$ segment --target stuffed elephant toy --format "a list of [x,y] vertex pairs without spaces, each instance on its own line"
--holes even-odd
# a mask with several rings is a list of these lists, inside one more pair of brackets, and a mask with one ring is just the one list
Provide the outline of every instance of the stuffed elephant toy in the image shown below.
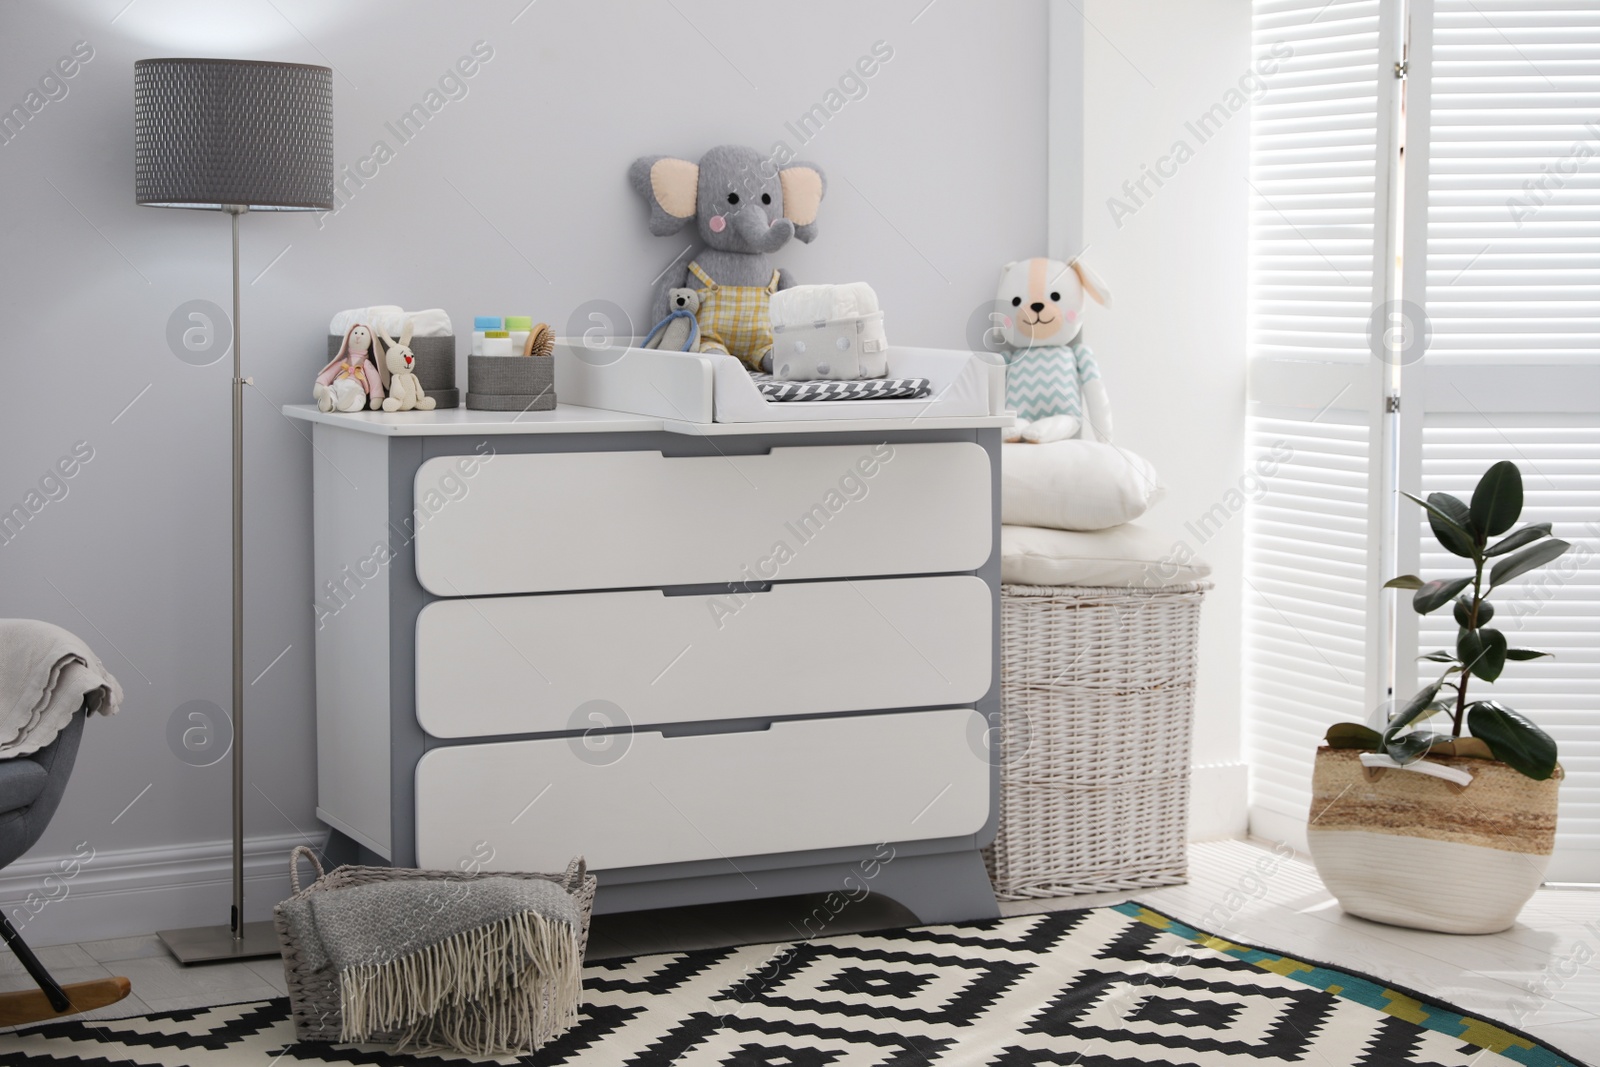
[[703,246],[684,268],[668,271],[652,301],[651,322],[658,322],[670,314],[669,291],[690,287],[698,290],[701,351],[731,353],[756,370],[770,357],[773,341],[768,308],[771,293],[795,284],[788,272],[773,267],[769,257],[794,237],[808,244],[816,235],[816,215],[827,184],[820,168],[796,161],[780,167],[751,147],[719,146],[704,153],[698,164],[666,156],[639,157],[630,167],[629,180],[650,206],[649,230],[657,236],[672,235],[694,220]]

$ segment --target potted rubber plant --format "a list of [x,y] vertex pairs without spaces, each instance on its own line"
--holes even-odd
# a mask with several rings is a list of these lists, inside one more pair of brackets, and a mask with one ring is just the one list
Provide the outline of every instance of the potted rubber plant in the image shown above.
[[1439,676],[1394,710],[1381,731],[1349,721],[1331,726],[1316,756],[1308,834],[1311,855],[1324,882],[1346,912],[1385,923],[1453,933],[1490,933],[1508,928],[1542,880],[1553,847],[1560,771],[1556,742],[1527,717],[1500,702],[1469,693],[1476,683],[1494,683],[1508,664],[1545,657],[1543,650],[1510,647],[1506,635],[1495,626],[1491,592],[1560,557],[1571,546],[1553,536],[1549,522],[1516,527],[1523,509],[1522,476],[1516,464],[1504,460],[1487,469],[1467,503],[1449,494],[1404,495],[1424,507],[1433,535],[1444,548],[1467,563],[1467,574],[1426,581],[1411,574],[1391,579],[1384,587],[1412,591],[1412,607],[1420,616],[1449,609],[1458,627],[1455,647],[1424,653],[1422,662],[1439,666]]

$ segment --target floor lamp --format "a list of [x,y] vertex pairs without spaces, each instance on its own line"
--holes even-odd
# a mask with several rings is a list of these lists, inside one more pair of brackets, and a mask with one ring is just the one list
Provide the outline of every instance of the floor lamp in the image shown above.
[[248,211],[327,211],[333,208],[332,87],[331,68],[287,63],[208,59],[147,59],[135,63],[136,199],[140,205],[218,210],[228,213],[231,220],[233,288],[232,325],[232,904],[229,924],[159,932],[159,936],[181,964],[278,955],[277,941],[271,922],[244,923],[243,828],[243,388],[241,366],[239,218]]

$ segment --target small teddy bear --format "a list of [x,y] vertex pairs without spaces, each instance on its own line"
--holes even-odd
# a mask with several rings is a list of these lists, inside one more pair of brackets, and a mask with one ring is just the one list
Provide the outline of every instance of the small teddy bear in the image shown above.
[[1111,441],[1111,408],[1093,353],[1079,340],[1085,292],[1103,306],[1110,307],[1110,294],[1101,280],[1080,260],[1065,262],[1042,258],[1007,263],[1002,270],[996,299],[1004,343],[1009,346],[1006,394],[1007,406],[1016,411],[1017,423],[1008,433],[1007,440],[1044,443],[1075,438],[1106,442]]
[[700,302],[698,293],[692,288],[675,288],[668,291],[669,314],[653,328],[642,347],[671,351],[691,352],[699,350],[700,334],[697,318]]

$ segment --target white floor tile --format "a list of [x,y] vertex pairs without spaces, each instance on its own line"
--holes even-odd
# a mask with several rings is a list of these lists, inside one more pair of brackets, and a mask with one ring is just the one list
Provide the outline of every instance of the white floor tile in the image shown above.
[[102,962],[170,955],[169,951],[157,936],[152,934],[135,937],[128,937],[80,943],[81,947],[95,960]]
[[169,957],[161,956],[115,961],[115,972],[129,978],[135,994],[152,1007],[179,998],[214,995],[213,1003],[223,1003],[239,999],[235,994],[241,990],[258,990],[269,985],[263,977],[250,968],[248,962],[232,962],[198,965],[185,968]]

